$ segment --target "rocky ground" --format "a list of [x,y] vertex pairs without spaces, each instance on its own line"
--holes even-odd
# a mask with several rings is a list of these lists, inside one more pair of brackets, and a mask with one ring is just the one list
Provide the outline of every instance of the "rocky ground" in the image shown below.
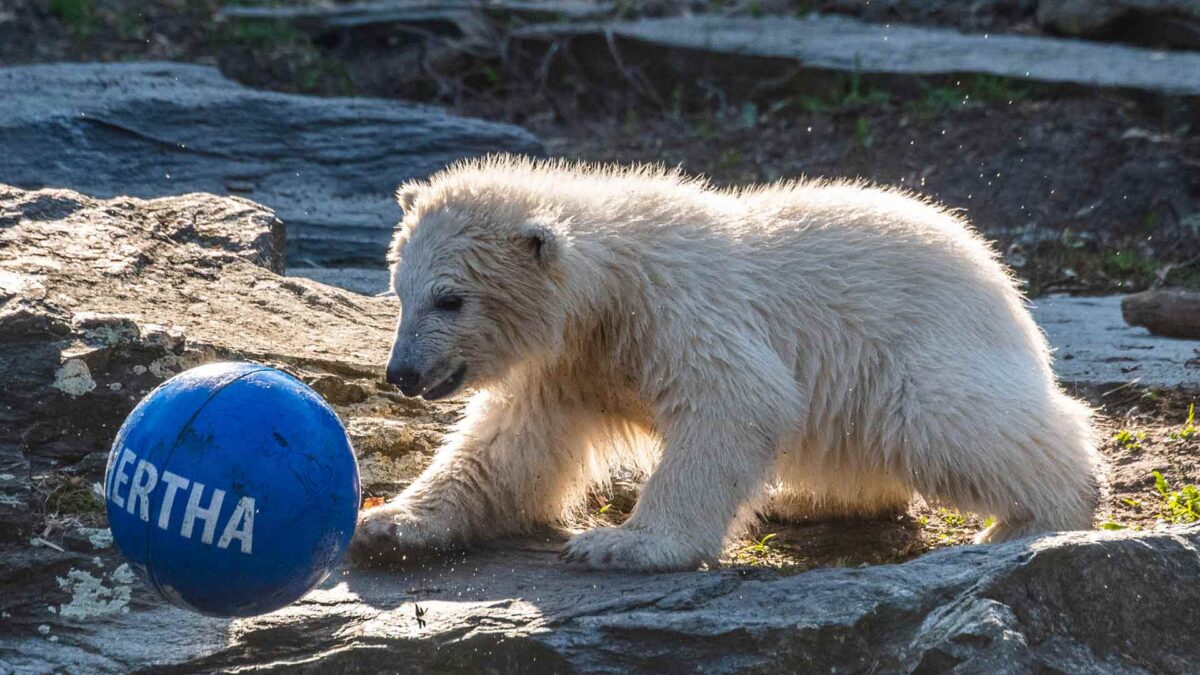
[[[1200,435],[1191,406],[1200,399],[1200,343],[1155,338],[1120,323],[1115,302],[1045,294],[1132,290],[1158,285],[1200,286],[1200,120],[1193,95],[1055,85],[987,75],[898,77],[798,67],[793,63],[714,57],[615,40],[581,60],[568,43],[505,40],[532,19],[528,8],[327,30],[286,22],[223,18],[217,0],[22,0],[0,7],[0,62],[176,60],[219,67],[225,75],[274,93],[238,87],[213,69],[161,64],[0,68],[0,150],[0,395],[0,673],[74,671],[378,670],[418,663],[444,669],[648,671],[837,669],[854,672],[1186,671],[1197,656],[1190,623],[1200,516]],[[1038,298],[1034,312],[1056,346],[1063,383],[1096,408],[1098,441],[1109,479],[1094,531],[999,547],[961,547],[983,524],[977,517],[918,502],[897,520],[861,523],[765,523],[729,548],[718,571],[657,577],[565,573],[553,560],[561,532],[415,569],[373,572],[346,569],[317,593],[278,615],[236,622],[199,618],[165,606],[143,590],[112,550],[96,488],[114,431],[139,398],[162,380],[192,365],[216,359],[256,359],[295,372],[333,404],[354,439],[368,499],[394,494],[425,466],[461,407],[409,402],[380,380],[397,307],[377,293],[379,269],[332,270],[307,266],[331,260],[371,265],[395,215],[389,185],[493,148],[591,160],[666,162],[731,185],[803,175],[861,177],[913,188],[967,211]],[[1120,26],[1070,23],[1065,2],[1002,0],[977,3],[773,2],[588,4],[624,18],[720,12],[743,17],[834,11],[883,26],[892,21],[1037,36],[1066,32],[1163,48],[1188,47],[1189,18],[1169,1],[1129,3]],[[588,522],[621,522],[636,500],[638,476],[622,476],[590,497]],[[397,98],[437,103],[493,122],[450,117],[445,110],[386,100]],[[278,93],[381,96],[376,100],[319,99]]]
[[[1078,387],[1096,406],[1110,481],[1095,533],[1001,547],[961,548],[896,567],[861,566],[909,560],[929,550],[965,542],[983,524],[975,517],[920,503],[895,522],[767,524],[729,549],[721,571],[654,577],[565,573],[553,558],[561,533],[406,570],[368,572],[349,569],[299,605],[275,615],[236,622],[202,619],[163,605],[139,585],[111,548],[97,491],[111,437],[134,403],[158,382],[192,365],[215,359],[251,359],[281,366],[303,378],[332,403],[352,435],[368,497],[390,495],[423,468],[459,409],[455,404],[430,405],[403,399],[379,380],[396,311],[395,302],[281,275],[282,225],[271,212],[245,199],[197,194],[151,200],[98,200],[65,190],[26,191],[0,187],[0,379],[6,386],[0,394],[0,507],[0,616],[8,631],[0,635],[0,661],[23,673],[54,670],[122,671],[156,664],[173,672],[211,672],[246,666],[269,670],[302,663],[311,670],[380,668],[401,658],[441,667],[518,669],[549,662],[553,669],[655,670],[670,662],[709,663],[712,671],[814,667],[947,669],[960,661],[981,668],[1008,659],[1078,672],[1116,665],[1172,670],[1192,656],[1176,622],[1125,632],[1176,605],[1163,590],[1195,573],[1195,530],[1178,529],[1200,517],[1196,460],[1200,434],[1186,416],[1196,391],[1122,384]],[[591,496],[592,521],[620,522],[636,499],[637,481],[624,478]],[[1108,585],[1120,589],[1120,602],[1138,607],[1118,623],[1097,623]],[[1072,579],[1072,605],[1059,595],[1068,569]],[[790,575],[820,567],[843,568],[825,575]],[[1107,529],[1145,535],[1137,539],[1105,536]],[[1108,635],[1125,635],[1124,648],[1113,651]],[[624,591],[594,596],[597,582]],[[153,624],[154,647],[142,639]]]

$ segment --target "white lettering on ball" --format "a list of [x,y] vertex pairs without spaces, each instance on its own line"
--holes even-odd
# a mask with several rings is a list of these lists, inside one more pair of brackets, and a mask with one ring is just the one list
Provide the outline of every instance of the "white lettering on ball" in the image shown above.
[[145,522],[149,522],[150,494],[158,483],[158,472],[156,468],[144,460],[139,460],[131,484],[126,506],[127,513],[133,514],[135,509],[140,505],[139,517]]
[[224,490],[214,489],[208,507],[202,509],[199,504],[206,486],[202,483],[193,481],[185,512],[180,536],[191,538],[196,520],[203,520],[205,524],[201,539],[204,544],[212,544],[218,517],[225,494]]
[[176,494],[178,490],[187,488],[190,482],[187,478],[182,477],[170,471],[164,471],[162,475],[162,480],[165,484],[164,492],[158,520],[158,527],[165,530],[169,528],[170,519]]
[[252,553],[252,537],[255,506],[255,500],[251,497],[242,497],[226,525],[223,533],[217,544],[218,548],[226,549],[234,538],[239,541],[242,552],[248,554]]
[[113,471],[111,490],[108,491],[109,497],[118,507],[124,507],[124,499],[119,493],[121,486],[129,480],[129,476],[124,472],[131,462],[136,459],[136,455],[128,448],[124,448]]
[[[136,513],[143,522],[151,522],[151,516],[157,511],[155,521],[160,529],[170,531],[174,504],[181,491],[188,494],[179,531],[180,536],[190,539],[194,536],[197,521],[203,522],[200,539],[205,545],[214,545],[214,539],[219,524],[224,523],[215,545],[225,550],[236,540],[242,553],[251,554],[253,550],[253,533],[256,510],[255,497],[241,495],[227,519],[220,518],[227,491],[217,488],[212,489],[207,506],[202,506],[206,485],[170,471],[161,471],[149,461],[140,458],[127,447],[122,449],[107,479],[106,498],[131,515]],[[122,497],[118,491],[128,482],[128,496]],[[132,464],[134,468],[132,478],[127,471]],[[162,496],[156,502],[155,496]]]

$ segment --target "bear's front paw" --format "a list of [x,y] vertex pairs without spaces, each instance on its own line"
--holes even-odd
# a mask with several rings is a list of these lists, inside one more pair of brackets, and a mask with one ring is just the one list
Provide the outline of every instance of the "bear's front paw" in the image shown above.
[[576,535],[570,539],[560,554],[560,558],[573,565],[592,570],[625,570],[645,572],[656,572],[695,569],[706,559],[700,551],[677,540],[640,529],[624,526],[613,528],[598,528]]
[[449,535],[449,528],[439,526],[435,517],[420,518],[402,504],[388,503],[365,511],[361,514],[349,550],[351,558],[359,564],[375,564],[399,561],[418,554],[447,549],[452,545]]

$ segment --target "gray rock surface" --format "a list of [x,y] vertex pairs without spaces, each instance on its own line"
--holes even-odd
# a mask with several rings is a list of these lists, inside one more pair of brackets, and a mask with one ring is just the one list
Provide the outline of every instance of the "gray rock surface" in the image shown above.
[[[1030,309],[1055,350],[1055,369],[1062,381],[1076,385],[1099,386],[1122,384],[1135,381],[1144,386],[1185,387],[1200,389],[1200,340],[1175,339],[1152,335],[1146,329],[1125,324],[1121,311],[1121,296],[1093,297],[1075,297],[1059,295],[1034,299]],[[353,268],[293,269],[292,274],[367,295],[384,294],[389,286],[387,270]]]
[[23,191],[0,184],[0,431],[0,542],[25,542],[49,528],[56,533],[103,518],[90,486],[101,477],[111,440],[124,417],[151,388],[185,368],[218,359],[254,360],[284,367],[312,384],[342,415],[360,452],[366,491],[397,488],[423,466],[454,406],[424,406],[407,401],[379,381],[396,320],[394,300],[365,297],[312,282],[282,277],[283,226],[269,210],[245,199],[196,194],[150,200],[127,198],[97,200],[66,190]]
[[1117,38],[1190,49],[1200,49],[1200,3],[1195,0],[1039,0],[1036,12],[1037,22],[1044,27],[1063,34],[1098,39]]
[[1133,89],[1190,96],[1200,95],[1200,55],[1094,43],[1077,40],[1011,35],[966,34],[944,28],[865,23],[845,17],[813,15],[805,18],[774,17],[757,19],[713,16],[687,16],[613,23],[539,25],[517,30],[514,34],[518,40],[545,41],[584,37],[604,39],[607,34],[627,40],[680,50],[697,50],[731,56],[790,59],[808,68],[834,71],[927,76],[979,73],[1048,83]]
[[[905,564],[846,569],[825,569],[789,576],[754,568],[656,575],[596,574],[566,571],[557,560],[552,542],[520,542],[391,571],[346,570],[298,603],[270,615],[234,621],[201,617],[157,603],[108,555],[79,554],[56,563],[57,580],[35,607],[21,608],[7,619],[10,630],[0,634],[0,659],[15,673],[148,671],[178,673],[253,672],[596,672],[629,673],[695,672],[1000,673],[1190,672],[1200,655],[1194,624],[1181,610],[1200,603],[1199,527],[1144,534],[1087,532],[982,547],[966,546],[936,552]],[[14,560],[7,574],[30,574],[46,561],[36,551]]]
[[245,196],[274,209],[288,226],[289,264],[357,261],[378,264],[400,213],[391,194],[403,180],[423,177],[460,158],[496,152],[540,153],[540,144],[528,133],[515,127],[456,117],[438,108],[375,99],[330,99],[254,91],[224,78],[213,68],[167,63],[65,64],[0,68],[0,182],[25,187],[67,187],[98,196],[130,195],[145,198],[199,191]]
[[1113,385],[1135,381],[1143,386],[1185,387],[1200,389],[1200,340],[1177,339],[1151,335],[1147,329],[1128,325],[1121,316],[1121,296],[1091,297],[1051,296],[1034,300],[1032,309],[1034,316],[1056,350],[1054,366],[1061,380],[1080,384]]
[[389,293],[389,270],[378,267],[356,268],[296,268],[288,271],[289,276],[304,278],[365,295],[381,295]]

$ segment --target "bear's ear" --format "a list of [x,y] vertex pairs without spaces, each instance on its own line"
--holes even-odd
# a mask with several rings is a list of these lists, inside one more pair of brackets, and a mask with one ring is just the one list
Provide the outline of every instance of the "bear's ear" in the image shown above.
[[422,181],[409,181],[399,186],[395,193],[396,200],[405,214],[411,212],[417,197],[428,185]]
[[528,223],[519,229],[517,236],[518,243],[533,256],[539,265],[547,267],[557,262],[562,254],[562,243],[561,235],[548,226],[536,223]]

